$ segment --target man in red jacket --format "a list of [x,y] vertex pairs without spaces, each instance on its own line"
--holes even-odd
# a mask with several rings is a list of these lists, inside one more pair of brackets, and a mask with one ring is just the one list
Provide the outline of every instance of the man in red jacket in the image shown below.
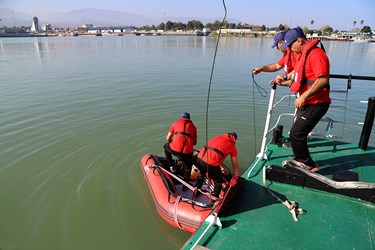
[[291,92],[300,94],[293,104],[297,110],[294,123],[290,131],[290,138],[295,160],[304,164],[306,168],[316,172],[318,166],[311,157],[308,149],[307,140],[308,135],[327,111],[331,102],[330,95],[329,77],[330,73],[330,65],[328,57],[322,48],[317,47],[319,40],[307,40],[300,28],[295,28],[288,31],[285,35],[285,41],[281,48],[282,50],[287,48],[293,53],[302,55],[294,68],[294,74],[291,80],[282,81],[281,79],[275,81],[278,85],[289,86]]
[[282,57],[280,58],[278,62],[270,64],[255,68],[252,71],[254,75],[256,75],[262,72],[274,72],[284,68],[285,72],[284,78],[289,79],[293,70],[293,68],[297,61],[299,60],[300,54],[291,53],[290,50],[286,49],[281,49],[281,45],[282,46],[284,42],[284,38],[287,31],[281,31],[274,36],[274,42],[271,48],[275,47],[283,53]]
[[234,176],[239,176],[238,155],[235,145],[237,138],[237,134],[234,132],[230,132],[217,136],[212,139],[201,149],[197,155],[195,164],[200,171],[200,172],[197,178],[195,186],[198,188],[202,187],[204,178],[208,172],[209,177],[213,179],[214,183],[214,189],[213,196],[218,197],[220,193],[224,179],[223,181],[221,170],[219,166],[226,158],[229,154],[230,155],[234,172]]
[[190,118],[190,114],[186,112],[181,113],[181,118],[172,124],[166,138],[167,142],[164,146],[164,151],[172,172],[175,172],[172,156],[172,154],[182,161],[184,165],[184,179],[186,182],[189,181],[192,167],[193,147],[197,142],[197,130],[195,126]]

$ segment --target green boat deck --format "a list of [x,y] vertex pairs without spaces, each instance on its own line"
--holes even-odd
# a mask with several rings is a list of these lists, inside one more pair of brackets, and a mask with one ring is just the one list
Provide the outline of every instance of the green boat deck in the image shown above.
[[[233,200],[230,209],[220,216],[222,227],[214,226],[210,227],[206,221],[196,233],[192,235],[182,248],[187,249],[197,249],[201,248],[216,249],[375,249],[375,204],[355,198],[299,186],[267,181],[267,187],[283,201],[287,200],[297,202],[298,206],[306,212],[298,216],[298,222],[294,221],[289,209],[274,197],[262,183],[263,173],[263,166],[276,165],[282,167],[282,161],[291,160],[293,154],[290,148],[285,148],[270,144],[266,152],[267,160],[256,161],[250,179],[248,175],[253,165],[243,175],[246,181]],[[375,148],[369,146],[367,150],[358,149],[358,145],[325,139],[310,138],[309,147],[312,157],[320,165],[318,173],[331,179],[333,171],[342,168],[358,173],[359,181],[375,183]]]

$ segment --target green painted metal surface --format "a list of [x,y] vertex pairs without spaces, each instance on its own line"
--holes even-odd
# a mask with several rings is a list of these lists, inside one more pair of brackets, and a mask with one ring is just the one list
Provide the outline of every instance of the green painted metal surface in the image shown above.
[[[262,184],[262,167],[272,165],[281,166],[282,161],[291,159],[292,153],[291,148],[285,148],[270,144],[267,151],[268,161],[260,160],[251,173],[251,178],[247,177],[251,168],[243,175],[246,179],[245,184],[234,199],[231,208],[225,214],[220,217],[222,228],[212,227],[202,236],[207,227],[205,224],[193,235],[183,247],[183,249],[191,249],[196,245],[212,249],[375,249],[375,204],[350,197],[303,187],[280,183],[267,181],[267,187],[282,200],[296,201],[299,207],[306,212],[298,217],[298,222],[294,221],[289,209],[277,200]],[[375,183],[375,148],[369,148],[365,151],[358,149],[357,145],[341,142],[314,138],[309,140],[309,147],[314,159],[320,166],[318,173],[331,178],[334,169],[345,168],[358,173],[360,181]],[[199,237],[203,238],[198,242]]]

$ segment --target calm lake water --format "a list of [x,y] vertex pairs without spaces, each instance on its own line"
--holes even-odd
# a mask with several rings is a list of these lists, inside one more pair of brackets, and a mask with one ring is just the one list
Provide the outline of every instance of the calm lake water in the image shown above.
[[[189,234],[168,225],[157,213],[139,165],[140,158],[147,153],[163,154],[162,146],[169,128],[182,111],[189,111],[198,129],[198,148],[206,141],[206,111],[207,93],[216,41],[213,37],[158,36],[154,37],[104,37],[8,38],[0,39],[0,184],[0,249],[70,250],[93,249],[117,250],[122,249],[177,249],[188,239]],[[268,100],[255,91],[250,72],[251,68],[275,62],[281,57],[280,52],[271,49],[272,39],[237,38],[220,38],[210,96],[208,122],[208,138],[229,130],[235,130],[239,136],[238,145],[240,166],[243,173],[259,149]],[[375,44],[359,44],[340,42],[324,42],[331,64],[331,73],[375,76]],[[375,95],[375,82],[354,81],[349,97],[354,102],[348,102],[351,114],[330,110],[327,116],[336,120],[346,119],[347,124],[335,123],[331,133],[345,136],[350,141],[358,143],[361,127],[354,123],[363,121],[366,105],[357,102]],[[255,77],[256,81],[269,92],[270,88],[268,82],[276,73],[263,73]],[[375,145],[374,130],[369,145]],[[286,108],[290,111],[293,100],[289,100]],[[346,82],[341,81],[338,88],[345,88]],[[280,93],[288,93],[286,88],[279,88]],[[345,98],[344,93],[336,98]],[[290,118],[284,124],[291,124]]]

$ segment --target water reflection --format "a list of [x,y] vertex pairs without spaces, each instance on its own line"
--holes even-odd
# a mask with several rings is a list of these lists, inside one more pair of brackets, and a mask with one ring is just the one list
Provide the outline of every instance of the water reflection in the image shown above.
[[[45,52],[43,47],[43,43],[37,39],[34,42],[34,46],[36,54],[37,59],[40,63],[44,63],[43,62],[45,58]],[[47,43],[46,43],[47,45],[49,44]]]
[[4,53],[4,45],[2,40],[0,40],[0,48],[2,53]]

